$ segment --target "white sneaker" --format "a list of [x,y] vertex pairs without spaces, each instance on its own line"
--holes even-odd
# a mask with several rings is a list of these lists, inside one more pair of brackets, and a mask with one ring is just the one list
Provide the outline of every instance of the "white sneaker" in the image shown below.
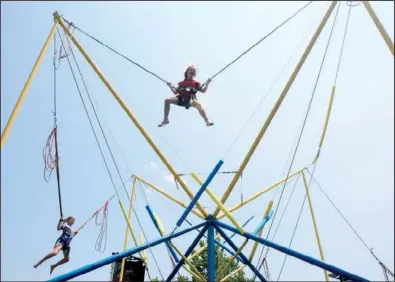
[[167,120],[163,120],[161,124],[158,125],[158,127],[162,127],[170,122]]
[[206,120],[206,126],[213,126],[214,124],[215,123],[208,121],[210,120]]

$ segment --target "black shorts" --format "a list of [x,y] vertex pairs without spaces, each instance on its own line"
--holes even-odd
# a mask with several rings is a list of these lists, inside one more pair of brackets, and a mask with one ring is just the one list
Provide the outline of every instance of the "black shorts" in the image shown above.
[[187,95],[182,95],[178,94],[176,97],[178,98],[178,102],[177,104],[178,106],[187,107],[189,108],[191,105],[193,100],[197,100],[195,95],[191,94],[189,98]]
[[59,237],[56,242],[54,248],[58,247],[58,246],[62,245],[62,250],[65,257],[69,257],[68,256],[70,252],[70,248],[71,249],[69,244],[66,244],[66,241],[65,243],[62,237]]

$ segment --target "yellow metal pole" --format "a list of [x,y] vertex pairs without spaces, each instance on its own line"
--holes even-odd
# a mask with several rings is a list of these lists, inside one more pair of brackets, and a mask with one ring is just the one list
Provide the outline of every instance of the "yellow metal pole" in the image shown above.
[[[92,60],[87,54],[81,45],[76,39],[74,35],[70,32],[62,20],[57,12],[55,12],[54,16],[58,22],[62,27],[67,35],[68,35],[84,57],[94,70],[120,105],[135,125],[146,140],[175,178],[190,198],[193,199],[194,197],[193,193],[189,189],[186,184],[178,174],[171,164],[168,161],[158,147],[139,122],[130,110],[125,103],[120,97],[110,83]],[[207,214],[204,208],[203,208],[198,201],[196,205],[203,215],[207,218]]]
[[57,24],[56,20],[44,44],[29,76],[26,82],[16,103],[9,119],[2,134],[1,139],[1,148],[3,147],[9,134],[9,132],[20,109],[24,99],[27,93],[33,79],[41,63],[45,53],[54,35],[58,22]]
[[[127,226],[132,236],[132,238],[135,244],[135,246],[138,246],[138,242],[136,237],[132,229],[132,227],[130,221],[128,219],[128,215],[127,217],[126,212],[122,202],[119,200],[118,202],[119,204],[124,217],[127,223]],[[139,252],[140,256],[143,257],[141,252]]]
[[[223,205],[209,188],[207,186],[206,191],[216,204],[219,205],[221,209],[224,213],[242,234],[245,232],[243,228],[237,221]],[[222,271],[221,275],[217,277],[221,277],[227,270],[232,262],[240,253],[248,242],[247,238],[240,247],[234,256],[233,256],[225,267]],[[202,185],[202,181],[198,175],[192,171],[191,175],[196,182],[201,185]],[[274,201],[270,201],[266,210],[263,218],[267,217],[272,207]],[[254,247],[249,260],[251,260],[255,253],[255,251],[257,247],[258,242],[255,242]],[[259,237],[263,231],[263,227],[259,232]],[[205,250],[206,246],[201,249],[197,252]],[[194,256],[198,255],[195,252]],[[236,273],[238,272],[233,272]],[[225,276],[228,277],[230,276]]]
[[[284,88],[281,94],[260,131],[249,151],[243,161],[241,165],[224,194],[221,201],[224,204],[228,198],[231,192],[235,186],[241,174],[244,170],[254,152],[269,126],[274,117],[281,105],[285,97],[297,76],[314,45],[329,17],[336,5],[338,1],[333,1],[330,6],[323,18],[305,51],[302,56],[295,69]],[[217,216],[220,210],[218,206],[212,215]]]
[[[134,177],[159,193],[166,197],[172,201],[185,208],[187,208],[187,205],[181,201],[172,196],[168,193],[166,192],[162,189],[144,179],[139,176],[135,175],[133,175]],[[193,209],[192,210],[191,212],[195,214],[197,216],[203,219],[205,218],[197,211]]]
[[248,265],[244,265],[240,267],[236,270],[226,276],[220,280],[220,282],[224,282],[228,280],[228,279],[236,274],[246,267]]
[[[243,234],[245,233],[245,231],[241,224],[240,225],[237,221],[226,208],[210,189],[207,187],[205,191],[218,206],[224,213],[239,231]],[[191,175],[195,181],[201,185],[203,184],[203,183],[199,176],[194,172],[192,172]]]
[[[252,250],[249,257],[249,261],[253,261],[252,260],[255,254],[258,244],[258,242],[255,242],[253,246]],[[269,203],[266,209],[264,214],[263,219],[267,217],[269,214],[270,210],[271,210],[273,205],[273,201],[269,201]],[[260,237],[261,237],[263,230],[263,228],[259,230],[258,235]]]
[[[133,203],[135,196],[135,191],[136,183],[137,179],[135,178],[133,181],[131,198],[130,200],[130,204],[128,216],[128,221],[131,222],[131,219]],[[119,282],[122,282],[123,280],[124,268],[125,262],[125,258],[122,259],[121,268]],[[128,244],[128,237],[129,233],[128,231],[128,227],[126,227],[124,245],[124,252],[127,248]],[[142,259],[144,259],[143,256]]]
[[[287,178],[282,179],[279,181],[269,186],[258,192],[246,200],[238,204],[237,204],[229,209],[229,212],[232,212],[236,210],[254,200],[259,197],[263,194],[271,190],[279,185],[283,183],[287,180],[298,174],[305,169],[303,168],[302,168],[289,175],[289,177]],[[218,215],[216,219],[220,219],[226,216],[223,212],[222,214]]]
[[245,233],[245,231],[241,224],[235,219],[227,209],[221,202],[208,187],[205,191],[210,197],[217,205],[223,212],[238,230],[243,234]]
[[183,265],[183,267],[185,270],[199,281],[205,281],[204,277],[199,274],[192,271]]
[[333,102],[336,88],[335,84],[334,86],[333,84],[332,89],[329,104],[327,112],[324,126],[320,141],[319,146],[318,152],[313,162],[314,163],[318,160],[320,152],[320,150],[323,144],[324,139],[326,134],[327,128],[329,121],[330,116]]
[[[316,238],[319,249],[320,255],[322,261],[325,261],[324,256],[323,250],[321,244],[319,233],[315,217],[313,209],[312,203],[309,192],[309,187],[306,180],[305,174],[306,173],[302,172],[302,175],[305,188],[308,201],[312,218],[315,231]],[[329,281],[329,278],[326,270],[324,270],[325,277],[326,281]]]
[[163,225],[160,220],[156,213],[154,213],[154,218],[156,219],[158,226],[160,232],[162,236],[165,236],[166,234],[166,232]]
[[226,273],[231,265],[231,264],[238,255],[240,255],[241,252],[247,244],[248,243],[248,239],[245,239],[244,241],[237,251],[234,256],[231,257],[227,264],[222,270],[222,271],[219,276],[218,274],[219,279]]
[[[195,257],[204,251],[208,248],[208,246],[206,243],[202,248],[198,250],[190,256],[189,256],[188,260],[190,261]],[[215,237],[215,239],[219,239],[221,237],[218,233]]]
[[[148,264],[148,256],[146,250],[144,250],[143,253],[145,264]],[[140,235],[141,245],[145,244],[144,235],[143,237],[143,232],[140,232]]]
[[[196,268],[190,262],[184,255],[174,244],[171,240],[170,243],[171,245],[175,250],[185,261],[189,266],[190,266],[191,270],[190,272],[183,264],[183,268],[189,272],[192,275],[199,280],[205,281],[204,277],[200,274]],[[160,232],[162,236],[166,236],[166,232],[158,216],[154,213],[154,216],[158,224],[158,227]]]
[[368,12],[371,18],[374,22],[384,40],[390,51],[394,56],[394,46],[392,41],[387,32],[383,26],[381,22],[368,1],[361,1]]
[[[243,265],[245,266],[242,266],[235,271],[221,279],[221,282],[225,281],[243,269],[248,265]],[[258,245],[258,242],[255,242],[253,246],[252,250],[248,259],[251,263],[252,261],[254,256]],[[267,217],[269,214],[270,210],[271,210],[273,205],[273,201],[269,201],[269,203],[267,207],[263,216],[263,219]],[[263,228],[261,228],[258,233],[258,236],[261,237],[263,230]]]

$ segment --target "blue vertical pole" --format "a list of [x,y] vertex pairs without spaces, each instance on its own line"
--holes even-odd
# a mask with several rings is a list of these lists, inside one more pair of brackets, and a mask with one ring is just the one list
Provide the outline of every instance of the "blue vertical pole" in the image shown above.
[[[267,281],[263,276],[252,264],[245,255],[244,255],[241,251],[240,256],[246,263],[246,264],[252,271],[260,280],[265,282]],[[225,233],[219,226],[219,224],[217,225],[218,222],[216,221],[215,223],[215,227],[216,229],[223,238],[228,242],[229,246],[230,246],[237,252],[239,248],[233,243],[233,242]]]
[[215,265],[215,254],[214,235],[214,227],[211,221],[209,221],[208,224],[208,281],[211,282],[215,282],[215,270],[216,272]]
[[192,209],[198,201],[201,196],[204,192],[207,187],[213,179],[214,177],[217,173],[224,162],[223,160],[220,160],[215,167],[201,187],[197,193],[194,198],[188,206],[187,208],[181,216],[179,220],[178,220],[176,224],[179,228],[181,226],[183,222],[186,218]]
[[[215,244],[216,244],[222,248],[226,251],[232,256],[233,256],[236,254],[219,241],[215,239],[214,240]],[[237,256],[236,259],[240,262],[245,263],[243,259],[240,258],[240,256]],[[192,226],[192,222],[191,224],[187,219],[185,221],[191,226]],[[198,229],[195,230],[198,232],[200,232],[200,230]],[[208,238],[206,237],[208,236],[204,235],[205,238]],[[234,233],[233,236],[235,235]]]
[[[207,225],[205,225],[201,231],[198,235],[194,240],[190,247],[189,247],[184,255],[187,259],[192,252],[195,247],[203,236],[207,229]],[[185,262],[184,258],[181,258],[180,260],[169,276],[166,280],[166,282],[170,282],[172,280],[179,270],[184,263]],[[207,223],[205,221],[204,224],[206,224]]]
[[220,222],[216,222],[216,228],[221,229],[217,227],[221,227],[245,237],[246,238],[251,239],[288,255],[299,259],[310,264],[317,266],[328,271],[346,278],[352,281],[370,281],[366,279],[329,264],[311,257],[288,248],[282,246],[270,241],[247,232],[243,234],[236,228],[224,223]]

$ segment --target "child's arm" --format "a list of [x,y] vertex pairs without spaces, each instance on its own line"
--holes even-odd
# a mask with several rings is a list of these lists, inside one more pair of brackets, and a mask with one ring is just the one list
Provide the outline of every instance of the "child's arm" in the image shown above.
[[207,90],[208,86],[211,82],[211,79],[208,79],[206,83],[203,84],[203,87],[200,88],[200,92],[205,93]]
[[62,224],[64,220],[63,218],[60,218],[57,226],[57,230],[60,231],[62,228]]
[[178,93],[178,88],[175,88],[171,83],[167,83],[167,84],[173,93],[173,94],[177,95]]

